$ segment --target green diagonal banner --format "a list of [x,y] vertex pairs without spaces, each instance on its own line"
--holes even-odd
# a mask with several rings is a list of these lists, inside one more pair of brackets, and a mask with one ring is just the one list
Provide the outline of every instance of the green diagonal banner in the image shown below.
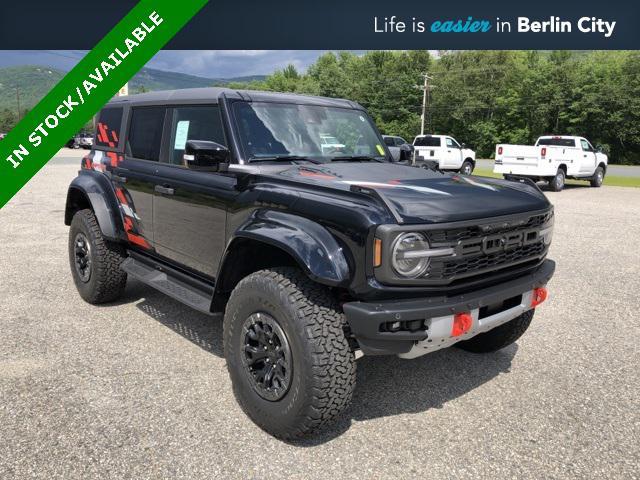
[[134,75],[206,4],[208,0],[142,0],[72,69],[18,124],[0,143],[0,209],[4,206],[93,115]]

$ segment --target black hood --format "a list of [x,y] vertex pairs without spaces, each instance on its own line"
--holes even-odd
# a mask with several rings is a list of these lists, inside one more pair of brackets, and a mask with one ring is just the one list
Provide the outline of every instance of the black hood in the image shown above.
[[292,167],[266,177],[281,178],[343,190],[352,190],[353,185],[375,190],[385,201],[400,223],[436,223],[475,219],[542,210],[548,208],[550,204],[542,192],[536,187],[529,184],[483,177],[448,174],[425,169],[388,163],[361,162],[357,163],[335,163],[330,164]]

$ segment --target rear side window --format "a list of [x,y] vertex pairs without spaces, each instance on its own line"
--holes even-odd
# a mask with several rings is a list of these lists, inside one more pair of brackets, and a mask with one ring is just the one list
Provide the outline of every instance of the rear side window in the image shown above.
[[540,138],[537,143],[537,145],[542,146],[552,146],[571,147],[575,147],[575,139],[551,138]]
[[226,146],[226,142],[220,115],[219,106],[208,106],[178,107],[173,110],[169,156],[169,162],[176,165],[183,165],[183,158],[187,140],[197,140],[212,141],[222,145]]
[[134,158],[154,161],[158,161],[160,154],[162,136],[166,107],[142,107],[142,108],[132,108],[131,120],[127,142],[127,153]]
[[415,146],[428,147],[440,147],[441,145],[441,138],[439,137],[435,137],[427,136],[425,137],[419,137],[415,139],[414,144]]
[[96,146],[110,148],[117,148],[119,143],[123,113],[123,108],[119,107],[114,107],[112,108],[105,108],[100,112],[96,126]]

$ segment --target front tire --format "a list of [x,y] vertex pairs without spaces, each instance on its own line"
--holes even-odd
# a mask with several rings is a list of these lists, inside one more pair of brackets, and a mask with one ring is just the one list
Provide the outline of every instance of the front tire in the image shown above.
[[464,175],[471,175],[474,169],[473,163],[471,161],[465,160],[462,165],[459,172]]
[[336,419],[350,403],[355,385],[355,358],[345,334],[345,319],[336,301],[327,288],[310,280],[298,269],[285,267],[255,272],[241,280],[232,293],[226,308],[223,331],[225,356],[236,399],[244,411],[259,427],[278,438],[291,439],[306,435]]
[[605,173],[603,167],[599,167],[595,170],[594,175],[590,181],[590,183],[591,187],[598,188],[602,186],[604,178]]
[[93,304],[99,304],[116,300],[122,295],[126,285],[127,274],[119,268],[126,255],[125,250],[121,245],[105,240],[103,236],[94,214],[91,210],[85,209],[75,213],[72,220],[69,235],[69,261],[74,282],[81,297],[87,302]]
[[520,338],[528,328],[534,316],[534,309],[531,309],[512,320],[486,332],[477,335],[468,340],[463,341],[456,344],[460,349],[475,353],[490,353],[506,347]]
[[564,187],[565,183],[566,175],[563,169],[558,169],[556,175],[549,180],[549,186],[552,191],[556,192],[560,192]]

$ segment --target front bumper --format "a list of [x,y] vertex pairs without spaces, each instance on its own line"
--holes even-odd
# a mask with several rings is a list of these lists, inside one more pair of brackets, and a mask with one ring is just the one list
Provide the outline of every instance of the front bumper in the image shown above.
[[[374,302],[362,302],[358,301],[345,303],[343,309],[348,323],[364,355],[396,354],[404,358],[413,358],[450,345],[496,327],[518,316],[531,308],[531,293],[533,289],[546,285],[555,272],[555,263],[551,260],[546,260],[534,272],[500,284],[460,295]],[[454,314],[463,312],[471,312],[473,323],[471,329],[465,334],[458,337],[451,337],[450,333]],[[404,330],[388,332],[385,326],[395,322],[410,322],[422,319],[424,327],[414,331]],[[488,308],[494,309],[498,312],[487,316]],[[509,306],[500,310],[501,304]]]

